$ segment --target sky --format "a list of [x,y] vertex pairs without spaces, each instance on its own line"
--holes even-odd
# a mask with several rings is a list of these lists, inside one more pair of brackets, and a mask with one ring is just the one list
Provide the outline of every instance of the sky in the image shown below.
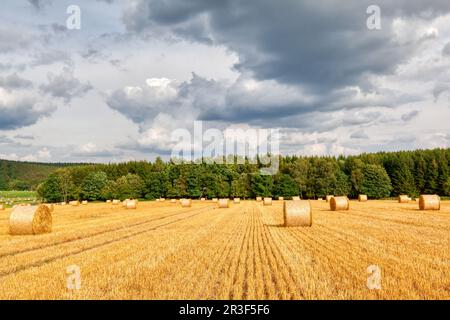
[[[370,152],[450,147],[450,0],[349,1],[235,0],[98,0],[94,1],[34,0],[1,0],[0,5],[0,159],[46,162],[115,162],[169,157],[177,142],[173,140],[173,132],[180,128],[192,131],[194,121],[202,121],[204,128],[231,129],[277,129],[280,134],[280,152],[284,154],[313,155],[346,155]],[[79,28],[70,28],[74,12],[67,9],[74,5],[80,10]],[[372,5],[379,7],[379,26],[367,25],[376,17],[368,8]]]

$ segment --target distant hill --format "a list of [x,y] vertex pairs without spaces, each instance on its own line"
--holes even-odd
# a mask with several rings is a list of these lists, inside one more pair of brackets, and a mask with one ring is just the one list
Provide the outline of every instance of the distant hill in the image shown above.
[[76,165],[74,164],[52,163],[51,164],[41,163],[25,162],[4,160],[0,160],[0,190],[32,190],[50,174],[59,168]]

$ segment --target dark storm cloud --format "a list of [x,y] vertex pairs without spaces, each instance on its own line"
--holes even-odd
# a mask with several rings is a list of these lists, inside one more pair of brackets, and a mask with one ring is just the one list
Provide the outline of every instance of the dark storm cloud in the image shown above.
[[2,87],[6,89],[22,89],[29,88],[33,87],[33,83],[29,80],[22,78],[16,73],[12,74],[4,77],[0,76],[0,87]]
[[34,136],[28,135],[23,135],[19,134],[14,136],[15,139],[30,140],[34,140],[35,138]]
[[368,135],[363,131],[359,131],[352,133],[350,136],[351,139],[369,139]]
[[32,98],[17,98],[10,102],[4,102],[0,101],[0,130],[8,130],[15,129],[35,124],[40,118],[48,116],[56,110],[56,106],[49,104],[43,105],[42,102]]
[[412,111],[411,111],[402,115],[401,118],[402,120],[406,122],[411,120],[418,116],[419,115],[419,111],[418,110],[414,110]]
[[446,44],[443,49],[442,54],[444,56],[450,56],[450,42]]
[[122,156],[125,152],[118,150],[99,150],[97,151],[88,151],[90,152],[83,151],[73,152],[69,155],[72,157],[79,158],[85,158],[89,159],[94,158],[106,158]]
[[38,66],[42,66],[51,65],[57,63],[62,63],[66,65],[71,66],[74,64],[69,53],[66,52],[61,50],[51,50],[49,51],[42,51],[38,53],[34,54],[33,60],[31,62],[31,66],[33,67]]
[[62,72],[58,75],[50,72],[47,76],[48,82],[47,84],[44,84],[39,87],[42,92],[46,93],[59,98],[63,98],[66,103],[69,103],[73,98],[82,96],[94,87],[89,83],[83,83],[73,75],[73,69],[68,68],[64,68]]
[[368,30],[366,26],[366,10],[371,1],[294,1],[271,1],[267,0],[249,1],[226,0],[222,1],[192,0],[188,2],[183,0],[149,1],[136,1],[124,14],[123,19],[129,31],[144,33],[162,29],[193,41],[200,39],[211,39],[217,44],[222,44],[239,54],[240,62],[234,67],[243,72],[248,72],[258,79],[274,79],[282,83],[299,84],[311,90],[329,90],[355,84],[370,86],[366,79],[366,75],[391,73],[399,63],[405,61],[414,51],[416,43],[398,43],[394,41],[391,26],[392,18],[398,16],[416,16],[426,20],[450,10],[450,2],[442,0],[430,1],[378,1],[382,15],[382,29],[378,31]]
[[[167,86],[155,87],[145,85],[137,87],[129,87],[114,91],[107,97],[107,104],[113,109],[124,115],[135,123],[142,125],[162,112],[169,112],[174,115],[183,114],[198,114],[197,119],[208,121],[223,121],[235,123],[247,123],[263,126],[300,127],[316,129],[322,127],[329,130],[342,126],[351,126],[370,123],[383,120],[383,112],[387,108],[393,108],[400,104],[421,100],[421,97],[406,95],[390,90],[381,90],[375,93],[363,94],[359,91],[354,89],[336,90],[320,96],[310,96],[302,94],[301,90],[298,86],[281,85],[273,81],[257,82],[251,79],[239,78],[234,84],[205,78],[193,73],[191,80],[180,83],[169,82]],[[381,111],[361,111],[339,120],[329,121],[323,121],[324,113],[345,110],[355,110],[368,107],[382,107]]]

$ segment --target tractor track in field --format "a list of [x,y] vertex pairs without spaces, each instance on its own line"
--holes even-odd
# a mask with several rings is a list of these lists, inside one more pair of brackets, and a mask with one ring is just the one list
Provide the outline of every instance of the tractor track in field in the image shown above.
[[[77,236],[48,244],[19,250],[12,252],[4,253],[0,254],[0,259],[2,258],[9,257],[37,250],[45,249],[60,245],[84,240],[98,236],[113,232],[130,229],[135,227],[140,226],[153,222],[176,216],[198,210],[200,209],[196,208],[184,211],[148,220],[143,221],[136,223],[123,226],[123,225],[113,228],[92,233],[88,235],[84,236]],[[202,208],[202,211],[207,209],[211,209],[213,207]]]
[[[362,261],[366,260],[367,256],[363,254],[363,250],[367,246],[363,246],[358,242],[343,238],[328,228],[322,226],[322,231],[315,235],[304,232],[298,233],[293,230],[289,230],[296,240],[302,242],[308,246],[315,248],[321,255],[330,259],[335,259],[339,261],[338,266],[348,274],[350,278],[357,279],[354,268]],[[414,263],[410,262],[405,262],[394,253],[383,252],[382,257],[385,262],[382,268],[389,269],[396,269],[392,266],[397,266],[401,264],[404,267],[409,269],[411,273],[415,273]],[[351,253],[344,250],[338,250],[339,247],[349,247],[358,248],[358,250],[352,250]],[[416,278],[427,281],[425,276],[416,274]],[[356,239],[358,238],[353,234],[349,234],[345,236]],[[342,252],[339,256],[334,255],[336,251]],[[372,254],[376,257],[376,253]]]
[[[220,266],[218,272],[219,277],[216,279],[213,278],[213,272],[209,272],[207,279],[210,279],[210,281],[214,281],[214,285],[212,285],[210,291],[205,293],[204,295],[199,295],[200,299],[213,299],[217,298],[217,291],[220,286],[220,274],[226,274],[230,267],[230,263],[226,263],[231,260],[232,256],[231,256],[234,247],[230,244],[236,237],[240,235],[245,226],[246,225],[242,223],[229,234],[227,241],[224,241],[225,245],[224,249],[220,251],[220,253],[216,254],[214,259],[210,259],[213,261],[210,266]],[[243,220],[242,216],[240,220]]]
[[[244,248],[247,242],[249,237],[249,233],[251,233],[252,223],[248,223],[246,227],[245,232],[242,237],[242,238],[236,257],[237,261],[236,266],[234,269],[232,280],[232,285],[229,289],[228,298],[232,300],[238,298],[235,298],[234,288],[236,287],[236,282],[237,284],[239,274],[238,274],[237,270],[239,269],[239,264],[242,259],[242,255],[244,251]],[[231,271],[231,269],[233,265],[231,262],[228,266],[228,271]]]
[[397,224],[417,227],[422,228],[426,228],[437,229],[450,232],[450,228],[438,226],[434,224],[428,224],[420,223],[416,221],[408,221],[400,219],[394,217],[384,216],[380,216],[370,215],[361,210],[350,209],[350,211],[339,211],[339,214],[343,214],[354,217],[359,217],[366,218],[370,220],[380,221],[386,223],[393,223]]
[[273,259],[276,270],[280,270],[281,277],[285,283],[285,287],[290,295],[289,299],[292,299],[295,295],[295,291],[293,288],[292,283],[296,283],[296,280],[293,276],[292,268],[286,260],[276,241],[274,241],[271,231],[266,224],[265,225],[263,219],[264,213],[264,209],[260,210],[259,220],[262,226],[263,234],[270,249]]
[[[71,256],[83,253],[115,243],[133,238],[137,236],[151,232],[159,229],[166,226],[191,218],[200,214],[212,208],[208,207],[207,208],[197,209],[197,212],[191,215],[172,221],[155,226],[148,229],[143,230],[139,231],[123,236],[90,246],[75,250],[69,253],[57,255],[28,264],[17,267],[12,270],[8,271],[0,271],[0,279],[10,275],[33,268],[42,266],[49,263]],[[171,215],[170,217],[175,216]]]

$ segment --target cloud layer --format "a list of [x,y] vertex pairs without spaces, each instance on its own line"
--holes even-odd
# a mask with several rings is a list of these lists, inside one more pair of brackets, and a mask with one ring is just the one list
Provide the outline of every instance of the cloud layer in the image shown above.
[[450,114],[450,2],[446,0],[423,1],[419,0],[377,1],[381,14],[381,30],[370,30],[367,26],[367,8],[372,2],[364,0],[287,1],[251,0],[247,1],[171,0],[79,1],[82,17],[81,30],[66,29],[66,7],[63,2],[47,0],[17,2],[6,0],[0,4],[0,130],[1,156],[18,159],[37,159],[45,161],[112,161],[152,158],[159,154],[167,156],[176,143],[170,140],[173,132],[184,127],[191,131],[194,121],[202,120],[205,128],[225,129],[236,126],[248,128],[278,128],[282,134],[282,151],[286,153],[311,154],[333,154],[449,146],[450,128],[445,120]]

